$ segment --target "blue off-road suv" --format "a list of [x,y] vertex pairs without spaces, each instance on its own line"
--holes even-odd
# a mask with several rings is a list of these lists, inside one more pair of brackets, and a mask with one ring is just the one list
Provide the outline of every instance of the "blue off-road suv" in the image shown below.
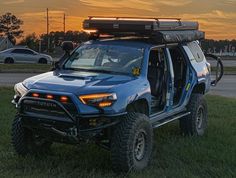
[[221,61],[217,58],[221,71],[217,72],[216,80],[212,81],[210,74],[210,65],[206,60],[198,41],[204,38],[204,33],[198,30],[198,24],[194,22],[184,22],[179,19],[144,19],[89,17],[83,24],[85,30],[96,30],[91,33],[91,40],[84,43],[73,51],[65,61],[56,64],[55,70],[29,78],[22,82],[15,85],[15,94],[13,102],[16,106],[18,111],[12,126],[12,141],[16,152],[20,155],[25,155],[29,153],[38,153],[48,150],[53,142],[59,142],[73,144],[91,141],[111,151],[112,164],[115,171],[141,170],[147,166],[151,157],[153,142],[153,129],[175,120],[179,120],[182,133],[189,135],[203,135],[207,127],[207,105],[204,95],[210,90],[210,86],[216,84],[220,79],[223,73]]

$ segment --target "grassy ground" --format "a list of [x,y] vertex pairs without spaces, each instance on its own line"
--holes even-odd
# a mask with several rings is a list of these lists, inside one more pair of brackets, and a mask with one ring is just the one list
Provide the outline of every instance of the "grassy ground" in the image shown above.
[[12,73],[10,72],[15,73],[42,73],[50,70],[52,67],[51,65],[39,64],[0,64],[0,73],[3,72],[8,73]]
[[235,60],[236,58],[236,56],[221,56],[221,59],[224,60]]
[[209,107],[209,126],[208,133],[204,136],[200,138],[196,137],[185,137],[180,135],[177,122],[165,126],[155,131],[155,143],[153,156],[153,160],[148,168],[142,172],[138,173],[132,173],[128,175],[117,175],[112,172],[109,152],[103,150],[93,145],[81,145],[77,147],[58,144],[54,144],[49,155],[37,157],[29,156],[25,158],[19,157],[15,154],[10,143],[10,133],[11,123],[14,116],[15,110],[10,103],[13,93],[10,88],[0,88],[0,111],[0,177],[90,177],[99,177],[103,178],[118,177],[123,177],[125,176],[133,178],[165,177],[178,177],[182,178],[197,177],[236,177],[236,100],[212,96],[207,96]]
[[[234,66],[232,67],[224,67],[224,74],[229,75],[236,75],[236,67]],[[212,67],[212,73],[214,74],[216,70],[216,67]]]
[[228,74],[232,75],[236,75],[236,67],[224,67],[224,71],[226,75],[227,74],[230,75]]

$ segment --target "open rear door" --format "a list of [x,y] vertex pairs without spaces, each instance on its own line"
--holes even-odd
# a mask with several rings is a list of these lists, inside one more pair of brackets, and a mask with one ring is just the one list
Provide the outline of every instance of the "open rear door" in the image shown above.
[[212,86],[216,86],[219,81],[220,81],[223,76],[224,72],[224,69],[223,64],[221,58],[216,56],[212,54],[205,54],[206,58],[210,58],[214,60],[216,60],[216,66],[213,71],[215,71],[215,79],[211,81],[211,84]]

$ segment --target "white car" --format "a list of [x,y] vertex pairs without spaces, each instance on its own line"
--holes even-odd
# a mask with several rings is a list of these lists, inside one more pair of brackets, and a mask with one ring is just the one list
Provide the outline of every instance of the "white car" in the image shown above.
[[39,53],[27,48],[11,48],[0,52],[0,63],[4,63],[8,64],[13,63],[31,63],[48,64],[52,64],[53,60],[51,56],[44,54]]

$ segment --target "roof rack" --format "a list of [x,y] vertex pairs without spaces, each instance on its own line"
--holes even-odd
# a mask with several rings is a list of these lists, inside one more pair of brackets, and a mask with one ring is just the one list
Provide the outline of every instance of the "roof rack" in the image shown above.
[[198,22],[183,21],[179,18],[157,18],[153,17],[149,18],[144,17],[116,17],[94,16],[89,16],[88,19],[84,20],[83,25],[84,30],[96,30],[96,37],[99,38],[100,34],[113,35],[111,36],[118,37],[137,36],[141,37],[145,36],[146,37],[156,38],[155,40],[162,38],[162,42],[167,40],[168,42],[172,42],[174,37],[175,41],[185,41],[198,40],[204,38],[204,33],[199,31],[198,32],[199,26]]
[[159,19],[164,20],[181,20],[181,18],[164,18],[148,17],[119,17],[113,16],[109,17],[103,16],[88,16],[88,17],[90,20],[95,19],[118,19],[116,20],[123,19],[136,19],[151,20],[161,20]]
[[199,24],[198,26],[198,22],[191,22],[183,21],[182,22],[180,18],[151,18],[129,17],[113,17],[93,16],[89,16],[87,20],[84,20],[83,24],[83,28],[86,30],[97,30],[101,32],[101,33],[106,32],[110,32],[114,31],[119,32],[124,32],[137,31],[145,33],[152,31],[163,31],[184,30],[198,30]]

